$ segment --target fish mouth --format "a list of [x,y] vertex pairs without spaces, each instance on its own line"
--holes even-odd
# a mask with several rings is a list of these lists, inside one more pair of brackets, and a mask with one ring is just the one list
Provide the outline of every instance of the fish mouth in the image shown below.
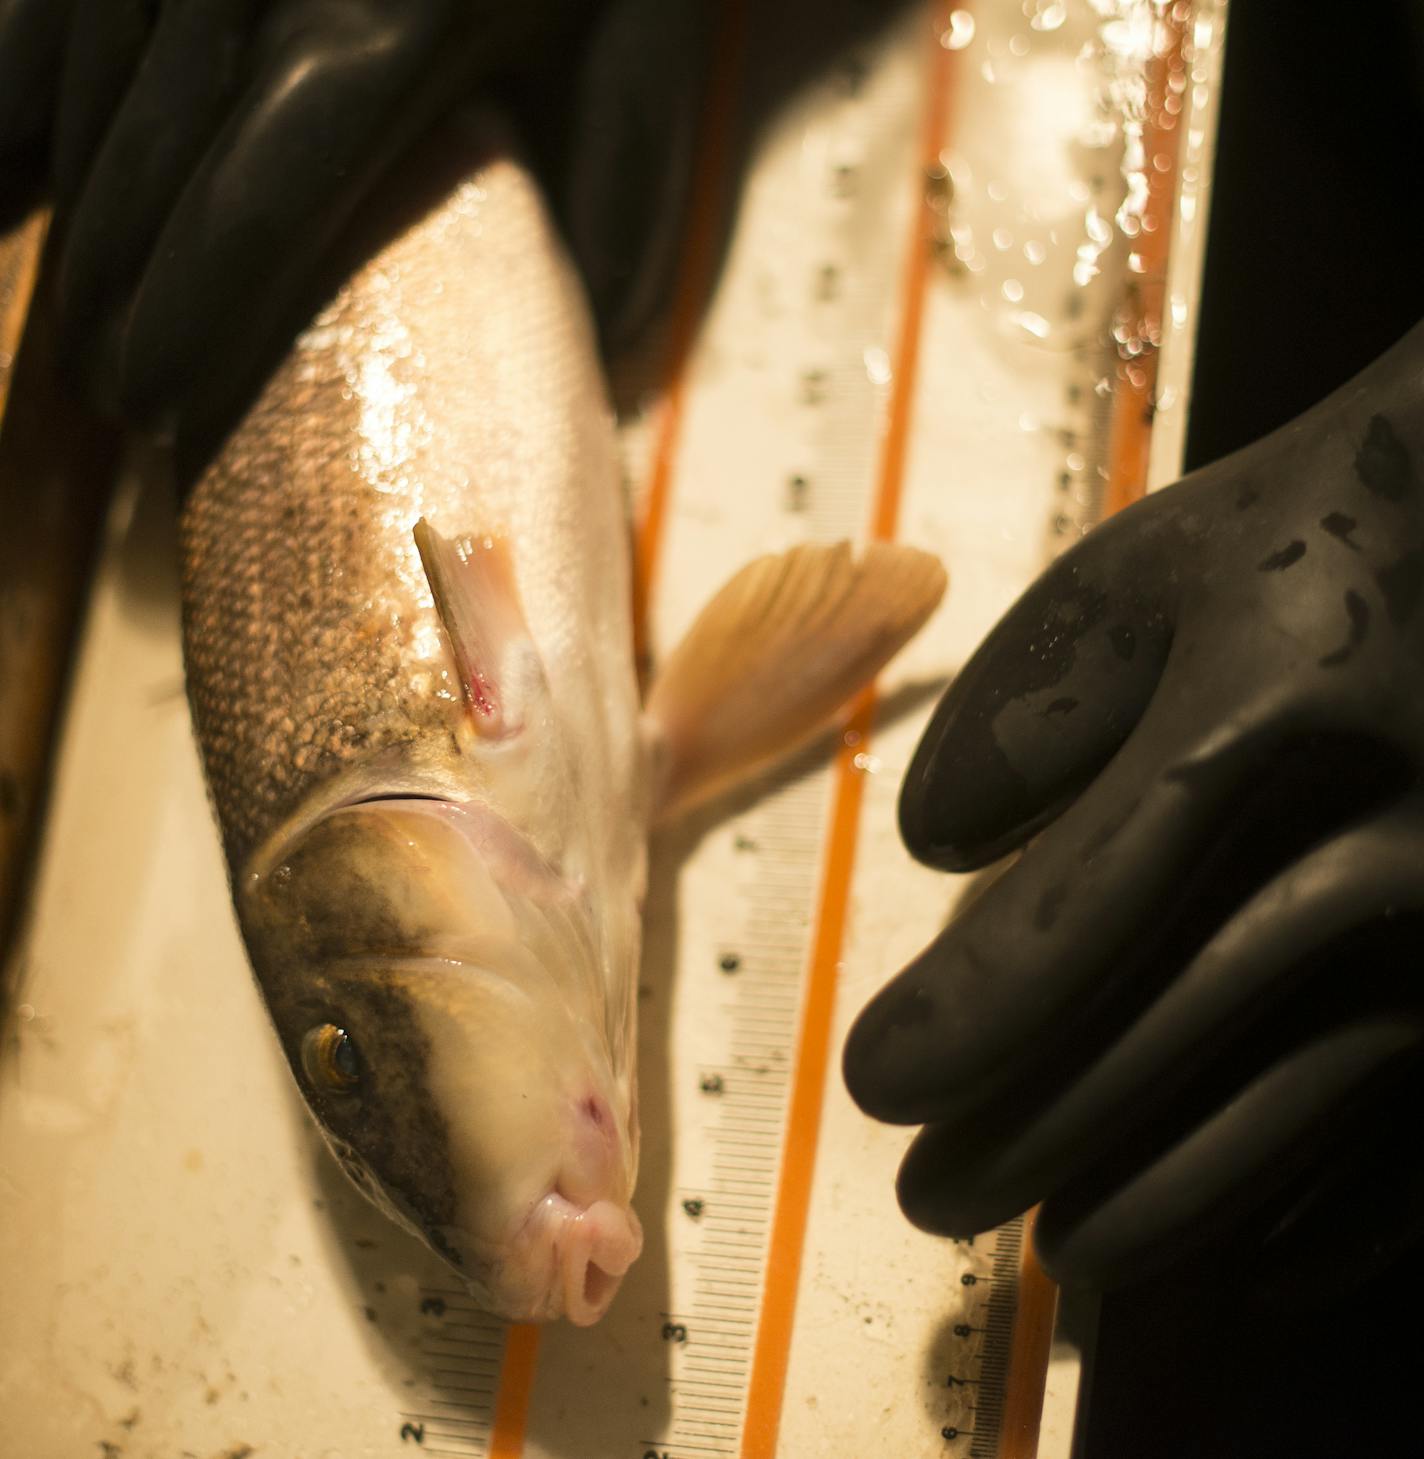
[[[633,1209],[602,1198],[582,1207],[554,1190],[538,1202],[494,1267],[484,1297],[493,1313],[514,1322],[544,1322],[565,1318],[580,1327],[592,1326],[605,1315],[627,1271],[641,1254],[644,1239],[641,1224]],[[451,1231],[451,1244],[459,1246],[458,1236]]]
[[557,1279],[561,1290],[564,1316],[577,1326],[592,1326],[606,1313],[628,1269],[641,1253],[643,1242],[642,1227],[632,1210],[601,1200],[580,1211],[558,1195],[544,1198],[561,1206],[554,1219],[561,1224],[555,1242],[557,1254]]

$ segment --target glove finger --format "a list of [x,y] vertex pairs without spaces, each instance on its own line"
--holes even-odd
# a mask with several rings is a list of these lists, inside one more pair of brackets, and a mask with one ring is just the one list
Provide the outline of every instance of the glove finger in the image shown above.
[[56,204],[61,215],[67,214],[79,195],[93,158],[140,65],[159,12],[159,0],[71,0],[72,20],[68,33],[53,145],[52,166]]
[[[415,28],[380,30],[358,11],[325,26],[293,27],[270,42],[257,73],[165,224],[137,294],[122,352],[121,405],[133,419],[168,426],[179,409],[202,418],[222,410],[234,393],[250,385],[264,350],[293,325],[293,312],[315,302],[302,296],[372,182],[445,104],[469,64],[463,51]],[[224,362],[221,371],[201,368],[215,356]]]
[[[1318,978],[1341,979],[1341,966],[1362,961],[1350,942],[1386,920],[1397,937],[1406,926],[1424,942],[1424,882],[1419,875],[1420,848],[1424,843],[1424,805],[1413,797],[1308,853],[1243,906],[1159,998],[1068,1088],[1019,1112],[1014,1098],[967,1121],[931,1126],[915,1141],[902,1167],[898,1185],[902,1207],[916,1225],[945,1234],[964,1235],[992,1228],[1047,1196],[1169,1110],[1188,1087],[1233,1051],[1268,1041],[1286,1003],[1313,999]],[[1351,996],[1373,992],[1357,983],[1353,969],[1343,978]]]
[[[1226,1275],[1240,1285],[1248,1281],[1256,1300],[1276,1309],[1335,1306],[1375,1280],[1424,1239],[1424,1169],[1417,1160],[1401,1157],[1399,1130],[1417,1129],[1424,1114],[1424,1080],[1416,1069],[1400,1080],[1390,1099],[1388,1120],[1358,1121],[1335,1155],[1312,1174],[1304,1189],[1269,1207],[1237,1243],[1241,1254]],[[1342,1251],[1337,1261],[1322,1262],[1322,1252]],[[1350,1233],[1347,1258],[1342,1250],[1341,1233]]]
[[[315,1],[309,6],[274,12],[259,34],[256,77],[169,220],[139,291],[124,347],[123,407],[134,418],[169,427],[180,418],[179,455],[191,470],[275,357],[356,259],[368,255],[372,237],[352,238],[349,225],[373,185],[458,99],[480,84],[492,89],[542,48],[562,42],[573,8],[568,0],[527,0],[527,4],[470,7],[457,0],[424,0],[420,5],[329,5]],[[377,237],[398,224],[385,203],[361,221]],[[218,350],[224,362],[221,371],[201,367]]]
[[574,125],[569,129],[559,210],[606,346],[614,351],[630,343],[666,301],[691,200],[699,120],[707,91],[712,45],[713,8],[705,3],[668,5],[665,0],[620,0],[608,13],[590,45],[574,99]]
[[[257,0],[208,0],[202,4],[173,5],[164,11],[131,84],[109,126],[69,218],[58,288],[62,353],[72,369],[80,371],[90,396],[112,409],[118,396],[119,347],[124,307],[142,275],[155,243],[186,183],[209,146],[244,79],[247,46]],[[77,159],[90,139],[71,138]],[[86,126],[100,119],[91,113],[82,118]]]
[[853,1098],[878,1119],[907,1123],[955,1121],[1020,1098],[1026,1108],[1074,1080],[1147,1007],[1248,897],[1312,846],[1362,816],[1386,793],[1400,794],[1398,758],[1355,736],[1317,729],[1315,707],[1279,700],[1271,685],[1252,684],[1252,665],[1222,663],[1204,712],[1193,655],[1182,670],[1169,663],[1158,694],[1135,733],[1074,806],[1047,829],[1019,862],[965,908],[935,941],[873,999],[853,1026],[845,1050],[845,1073]]
[[1175,533],[1157,498],[1143,502],[1103,524],[1038,579],[991,632],[947,690],[916,750],[900,794],[900,828],[906,845],[919,860],[946,870],[975,870],[1025,841],[1078,795],[1120,749],[1147,708],[1164,669],[1172,637],[1176,590],[1169,560]]
[[1417,1070],[1424,1034],[1417,1015],[1379,1015],[1340,1027],[1286,1056],[1244,1088],[1219,1111],[1122,1182],[1089,1176],[1054,1196],[1042,1207],[1035,1229],[1036,1246],[1047,1271],[1063,1284],[1111,1287],[1140,1278],[1238,1226],[1315,1162],[1407,1071]]
[[38,180],[59,94],[65,37],[72,5],[65,0],[0,0],[0,227],[28,205],[30,190]]

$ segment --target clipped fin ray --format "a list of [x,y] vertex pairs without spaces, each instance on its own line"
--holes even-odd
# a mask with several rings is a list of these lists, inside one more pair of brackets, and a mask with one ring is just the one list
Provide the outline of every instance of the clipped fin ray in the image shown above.
[[899,544],[872,543],[857,557],[847,542],[830,545],[805,545],[749,563],[712,598],[655,678],[646,710],[663,760],[657,816],[662,820],[714,795],[808,740],[921,628],[942,597],[948,579],[938,557]]
[[414,539],[477,731],[484,737],[499,739],[517,733],[523,725],[511,670],[515,650],[529,641],[508,550],[499,538],[447,540],[422,516],[413,529]]

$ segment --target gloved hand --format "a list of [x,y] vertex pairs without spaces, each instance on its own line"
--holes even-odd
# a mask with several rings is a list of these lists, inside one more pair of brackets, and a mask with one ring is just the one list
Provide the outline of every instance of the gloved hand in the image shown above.
[[50,129],[56,103],[69,5],[58,0],[0,0],[0,181],[0,230],[11,226],[28,203],[40,170],[38,162]]
[[[21,186],[47,148],[63,245],[57,285],[62,353],[96,403],[139,423],[161,426],[244,372],[279,332],[342,228],[385,168],[443,108],[578,40],[601,6],[568,0],[75,0],[0,0],[0,191]],[[15,198],[0,196],[0,210],[15,210]]]
[[1141,1276],[1214,1237],[1289,1243],[1316,1216],[1361,1210],[1375,1176],[1408,1188],[1389,1204],[1402,1224],[1388,1239],[1412,1239],[1424,1217],[1417,1129],[1395,1125],[1396,1100],[1424,1086],[1424,325],[1364,373],[1295,423],[1109,520],[1047,571],[998,625],[949,688],[918,748],[901,793],[901,833],[919,860],[962,873],[1026,845],[1021,858],[983,891],[862,1012],[845,1047],[845,1076],[855,1101],[879,1120],[924,1125],[899,1173],[899,1201],[913,1222],[933,1232],[967,1236],[1043,1201],[1035,1236],[1043,1263],[1060,1281],[1111,1286]]

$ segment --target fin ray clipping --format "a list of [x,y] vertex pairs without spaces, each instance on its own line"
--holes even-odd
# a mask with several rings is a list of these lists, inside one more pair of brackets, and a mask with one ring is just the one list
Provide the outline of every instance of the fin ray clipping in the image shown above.
[[514,681],[519,677],[509,672],[519,646],[527,644],[529,635],[520,604],[508,548],[496,537],[446,539],[422,516],[413,529],[414,539],[477,731],[486,738],[502,739],[518,732],[522,724]]

